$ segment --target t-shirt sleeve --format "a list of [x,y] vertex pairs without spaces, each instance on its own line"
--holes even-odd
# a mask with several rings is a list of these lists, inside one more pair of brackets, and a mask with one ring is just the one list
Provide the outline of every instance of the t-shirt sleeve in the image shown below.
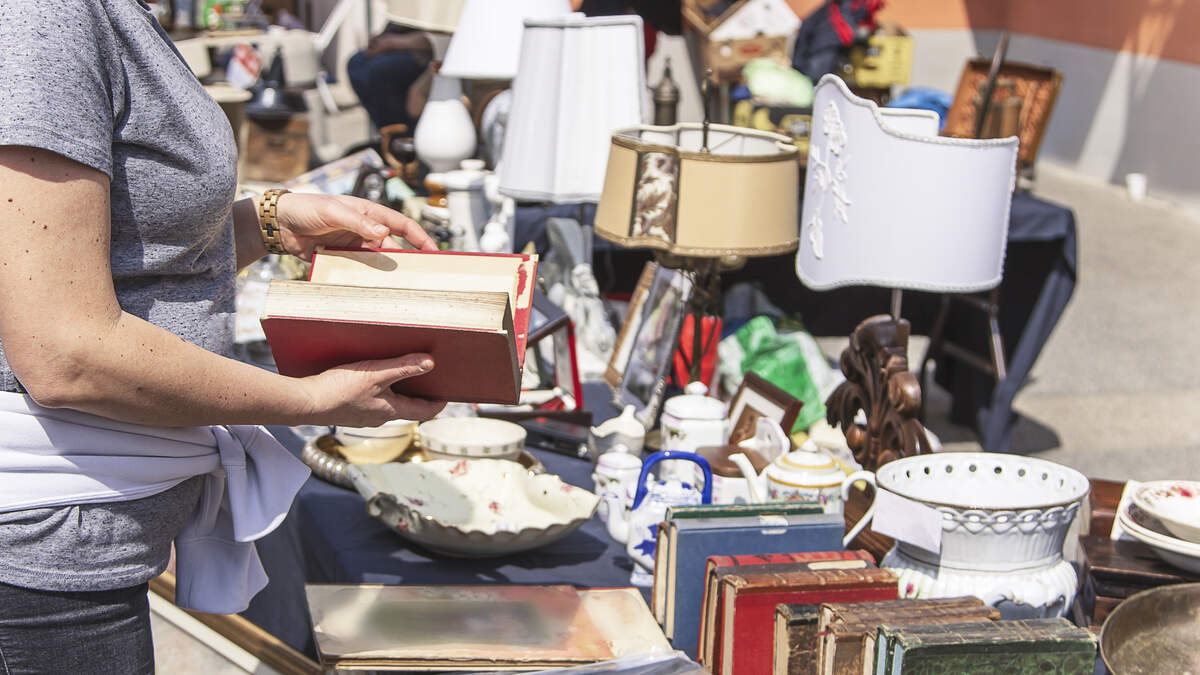
[[112,144],[114,124],[114,78],[118,87],[123,81],[112,72],[112,65],[119,63],[115,38],[101,0],[0,0],[0,82],[4,83],[0,104],[0,145],[21,145],[47,149],[112,176]]

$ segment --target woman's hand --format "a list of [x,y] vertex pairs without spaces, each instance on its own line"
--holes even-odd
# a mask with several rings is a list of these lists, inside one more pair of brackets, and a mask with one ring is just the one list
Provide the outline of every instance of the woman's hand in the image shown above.
[[317,245],[353,247],[363,246],[375,248],[386,247],[386,238],[390,235],[399,236],[418,249],[436,252],[437,245],[418,223],[396,211],[368,200],[351,196],[287,193],[280,196],[277,203],[277,217],[280,227],[280,239],[288,252],[303,259],[309,259]]
[[395,382],[427,373],[435,367],[432,358],[425,354],[410,354],[390,359],[365,361],[338,366],[302,380],[311,401],[311,423],[351,426],[378,426],[395,419],[424,420],[432,418],[445,406],[445,402],[406,397],[393,392],[390,387]]

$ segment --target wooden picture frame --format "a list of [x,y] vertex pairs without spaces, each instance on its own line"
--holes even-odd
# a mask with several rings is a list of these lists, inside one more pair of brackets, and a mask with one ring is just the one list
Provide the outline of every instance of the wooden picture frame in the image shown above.
[[611,356],[604,375],[605,382],[615,391],[619,389],[623,373],[628,363],[632,348],[632,341],[641,323],[641,312],[655,275],[658,265],[652,261],[645,264],[631,297],[624,321],[617,336]]
[[[532,349],[540,370],[544,368],[553,381],[554,386],[559,387],[570,396],[574,408],[584,408],[583,393],[577,358],[576,338],[573,323],[565,312],[535,287],[532,302],[531,315],[527,341],[527,349]],[[540,343],[550,337],[552,344],[551,357],[544,358]]]
[[630,345],[618,385],[614,389],[614,404],[619,410],[631,404],[635,409],[635,416],[647,429],[652,426],[661,403],[668,371],[678,347],[679,335],[692,291],[691,278],[683,272],[655,265],[651,282],[638,311],[634,315],[638,323],[628,328],[625,341]]
[[754,437],[757,420],[761,417],[767,417],[779,423],[785,433],[789,435],[803,405],[801,401],[752,371],[748,371],[730,404],[728,418],[731,423],[729,443],[735,445],[741,441]]

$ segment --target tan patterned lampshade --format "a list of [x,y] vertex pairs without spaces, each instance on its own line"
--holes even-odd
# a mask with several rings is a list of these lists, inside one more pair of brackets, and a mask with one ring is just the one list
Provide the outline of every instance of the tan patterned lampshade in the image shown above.
[[596,214],[595,227],[598,235],[624,246],[653,248],[684,256],[765,256],[796,250],[798,239],[799,154],[790,138],[777,134],[721,125],[709,126],[708,151],[703,151],[703,125],[686,123],[669,126],[640,126],[617,130],[612,136],[603,192]]
[[387,0],[386,17],[389,22],[431,32],[454,33],[466,0]]

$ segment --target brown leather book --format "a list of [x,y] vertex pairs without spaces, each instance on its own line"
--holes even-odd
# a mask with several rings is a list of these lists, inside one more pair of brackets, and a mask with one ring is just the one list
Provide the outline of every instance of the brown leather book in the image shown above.
[[903,599],[869,602],[839,603],[822,603],[818,626],[818,630],[823,631],[837,624],[866,622],[879,617],[894,618],[897,613],[917,615],[952,613],[963,608],[977,610],[985,607],[982,600],[974,596],[960,596],[949,598]]
[[894,599],[898,591],[898,579],[891,570],[868,568],[855,570],[834,569],[802,572],[729,574],[722,579],[720,592],[721,614],[721,640],[711,667],[715,675],[751,675],[771,672],[774,660],[772,623],[778,604],[807,604]]
[[974,621],[992,621],[1000,619],[1000,613],[977,598],[966,596],[958,598],[938,599],[902,599],[890,602],[830,604],[823,605],[818,619],[817,672],[823,675],[861,674],[868,671],[874,663],[874,640],[879,624],[910,625],[947,624]]

